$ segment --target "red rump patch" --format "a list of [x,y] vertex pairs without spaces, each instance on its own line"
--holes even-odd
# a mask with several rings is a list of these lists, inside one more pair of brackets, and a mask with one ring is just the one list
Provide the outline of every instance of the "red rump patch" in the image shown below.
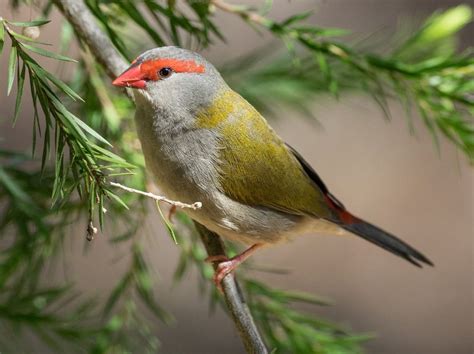
[[174,72],[181,73],[203,73],[205,70],[204,66],[199,64],[192,60],[163,59],[156,59],[143,62],[140,66],[140,70],[147,79],[152,80],[156,80],[160,79],[158,73],[160,69],[165,68],[171,68]]
[[346,224],[351,224],[355,223],[359,221],[356,217],[351,214],[336,200],[336,203],[333,199],[334,197],[330,194],[326,194],[325,196],[328,204],[333,210],[335,210],[341,221]]

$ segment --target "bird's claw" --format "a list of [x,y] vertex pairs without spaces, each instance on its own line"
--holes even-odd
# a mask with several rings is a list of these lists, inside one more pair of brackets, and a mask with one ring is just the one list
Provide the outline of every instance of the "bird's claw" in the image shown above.
[[213,280],[217,288],[222,292],[222,280],[236,268],[240,262],[234,259],[230,259],[224,255],[213,255],[215,256],[210,256],[205,259],[205,262],[212,263],[219,262],[216,267],[214,275]]
[[217,287],[220,291],[223,291],[222,286],[222,282],[225,277],[233,272],[239,263],[234,260],[230,259],[232,260],[221,261],[217,266],[214,275],[213,280]]

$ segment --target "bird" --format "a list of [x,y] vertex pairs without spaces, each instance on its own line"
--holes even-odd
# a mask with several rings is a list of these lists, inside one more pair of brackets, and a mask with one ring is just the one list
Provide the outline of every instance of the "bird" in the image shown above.
[[136,104],[135,123],[147,168],[151,173],[155,183],[166,196],[185,203],[202,202],[202,208],[185,211],[191,218],[225,239],[238,242],[247,246],[243,252],[232,258],[221,255],[208,257],[207,261],[217,263],[214,280],[218,287],[223,278],[234,271],[239,265],[260,248],[290,240],[299,234],[322,233],[334,235],[356,235],[402,258],[416,266],[434,265],[429,259],[410,245],[388,232],[352,214],[330,191],[318,174],[298,152],[279,137],[260,113],[245,99],[229,87],[215,67],[198,53],[174,46],[165,46],[149,50],[138,56],[125,71],[111,83],[116,86],[133,89]]

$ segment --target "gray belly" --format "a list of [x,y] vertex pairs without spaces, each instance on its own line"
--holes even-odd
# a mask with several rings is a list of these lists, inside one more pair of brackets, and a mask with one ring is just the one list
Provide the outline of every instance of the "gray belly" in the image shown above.
[[302,232],[306,227],[305,217],[287,214],[275,210],[245,205],[229,198],[221,192],[218,187],[219,181],[217,168],[218,164],[218,146],[216,136],[211,132],[204,129],[194,130],[184,130],[177,134],[161,134],[149,124],[137,120],[137,129],[148,169],[153,175],[155,183],[166,197],[186,203],[202,202],[202,208],[196,211],[185,209],[189,216],[221,236],[248,244],[259,242],[268,243],[273,243],[285,240],[297,232]]

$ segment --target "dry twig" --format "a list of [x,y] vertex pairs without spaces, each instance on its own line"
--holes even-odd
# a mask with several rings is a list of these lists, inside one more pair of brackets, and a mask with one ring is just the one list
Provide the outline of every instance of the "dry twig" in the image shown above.
[[150,192],[146,192],[131,188],[115,182],[109,182],[112,186],[120,188],[128,192],[139,194],[155,200],[159,202],[164,202],[176,207],[193,209],[194,210],[199,209],[203,206],[201,202],[195,202],[192,204],[184,203],[179,201],[175,201],[167,198],[163,196],[160,196]]

